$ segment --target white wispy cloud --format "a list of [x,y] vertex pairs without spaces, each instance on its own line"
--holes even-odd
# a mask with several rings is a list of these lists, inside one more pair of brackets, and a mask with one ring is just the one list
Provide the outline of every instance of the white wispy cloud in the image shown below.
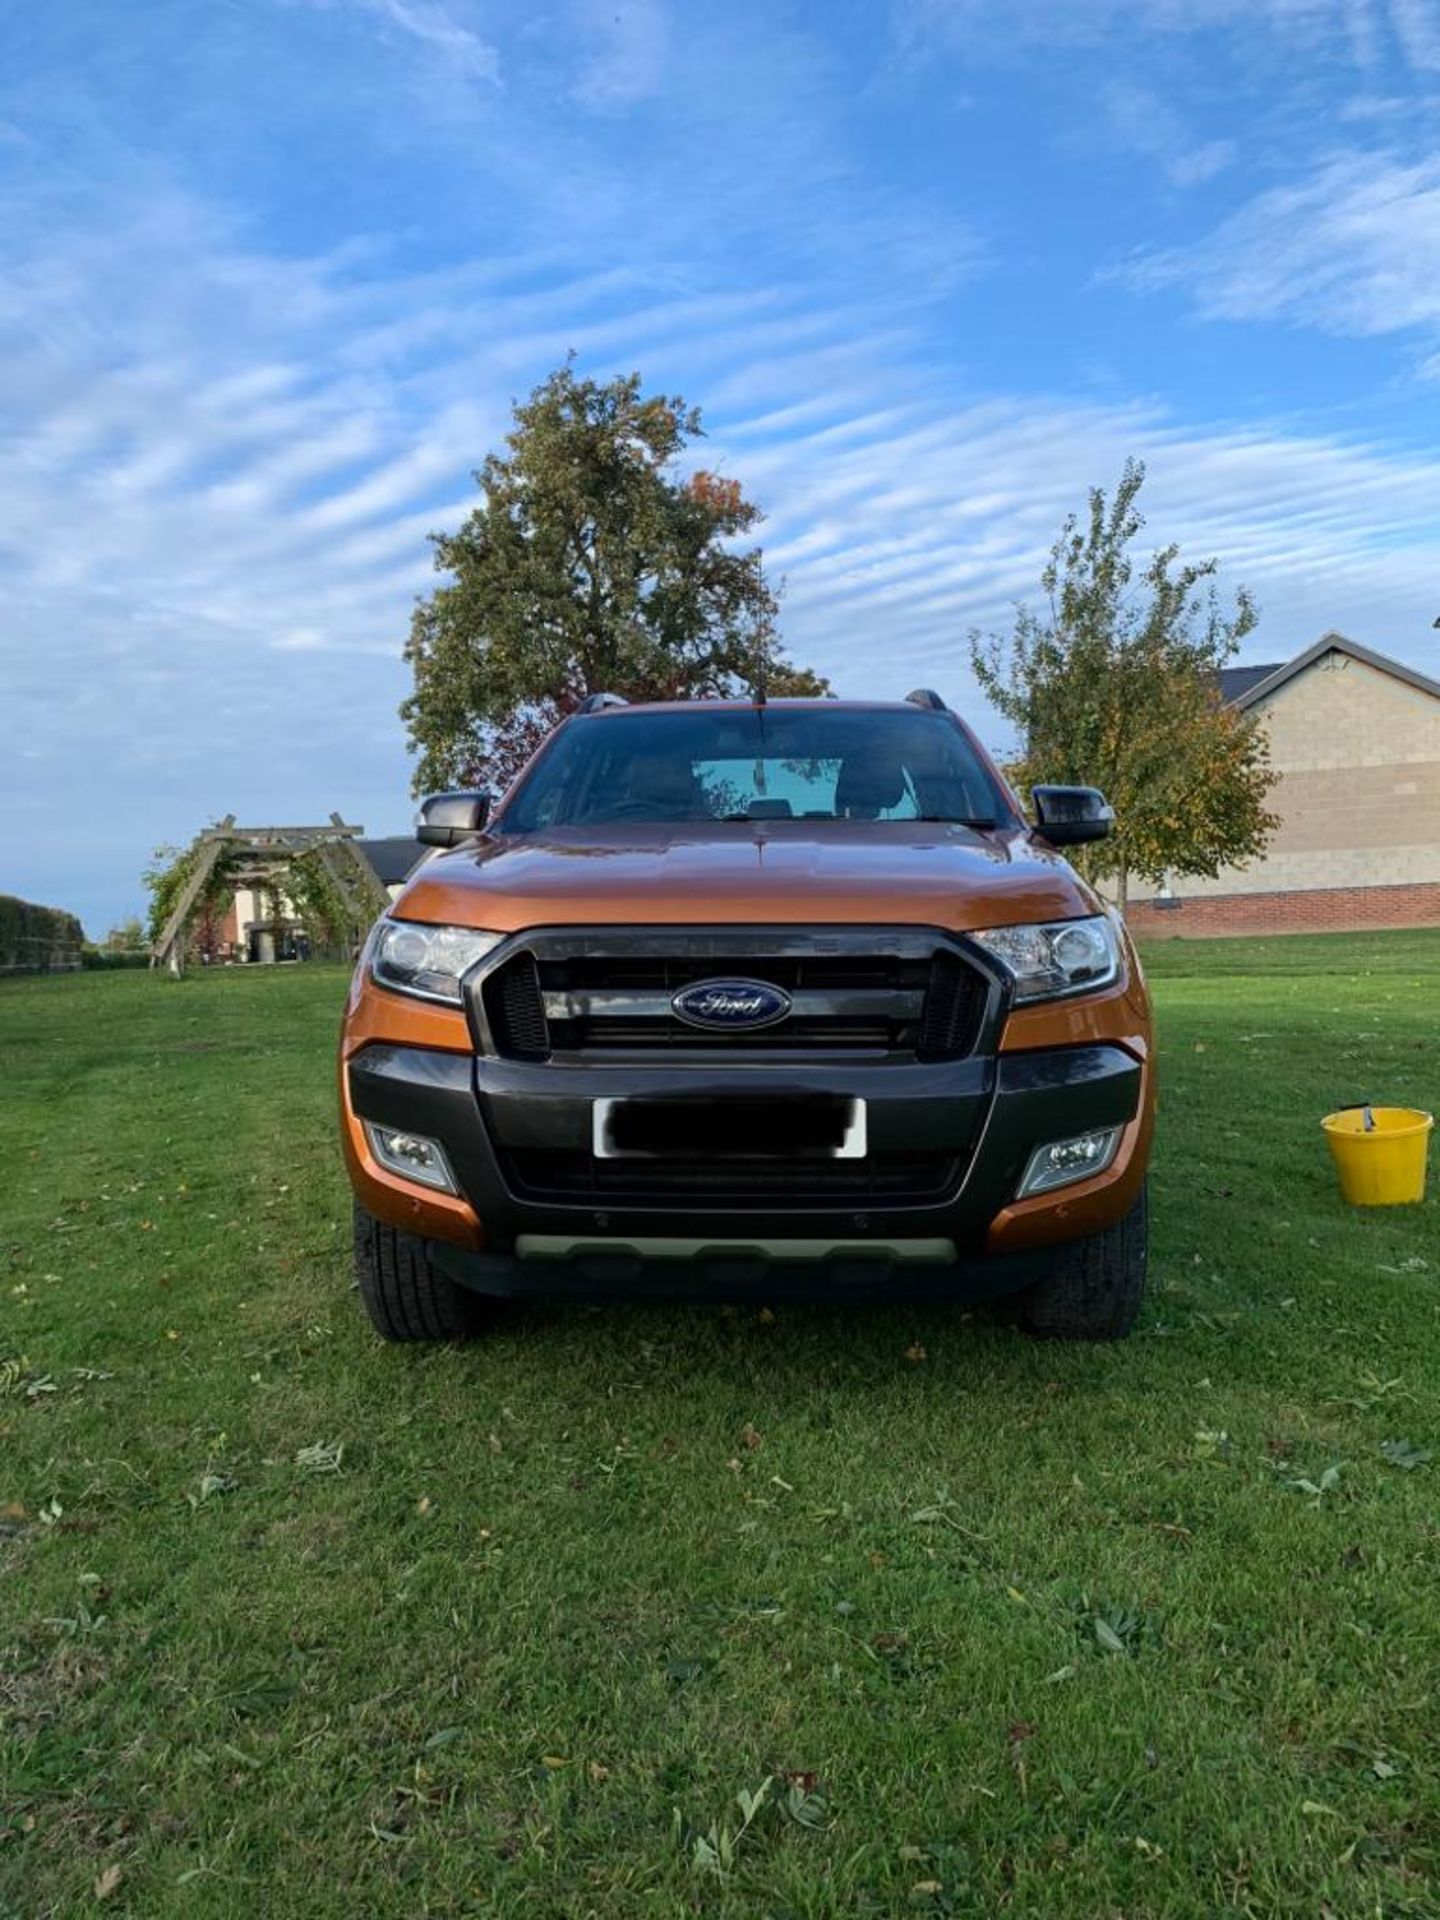
[[1126,150],[1157,162],[1173,186],[1196,187],[1215,177],[1232,163],[1238,149],[1231,139],[1197,139],[1178,110],[1159,90],[1136,82],[1115,80],[1102,91],[1101,102],[1115,143]]
[[[1037,392],[978,401],[920,371],[915,337],[871,323],[860,306],[819,314],[788,287],[680,301],[635,275],[598,291],[579,274],[516,294],[492,271],[483,290],[457,278],[448,303],[426,284],[434,324],[408,356],[395,332],[425,276],[378,276],[352,258],[281,259],[221,245],[195,251],[193,209],[163,221],[148,209],[147,244],[110,223],[130,277],[94,290],[66,335],[9,328],[0,382],[20,451],[0,476],[0,552],[22,730],[66,762],[138,750],[173,765],[199,750],[219,784],[247,757],[257,712],[270,748],[311,769],[345,762],[357,716],[391,743],[363,784],[402,808],[403,766],[393,712],[409,601],[431,580],[426,532],[457,523],[473,498],[468,474],[507,427],[506,396],[540,377],[571,343],[597,373],[639,363],[653,382],[706,401],[711,435],[696,458],[736,473],[769,509],[768,549],[788,581],[786,621],[795,649],[852,688],[873,686],[876,657],[899,679],[924,669],[965,684],[962,634],[1032,588],[1040,556],[1064,514],[1135,451],[1151,461],[1153,510],[1164,531],[1218,553],[1264,594],[1274,648],[1300,643],[1314,625],[1347,620],[1403,652],[1407,635],[1369,631],[1367,608],[1419,610],[1432,594],[1440,461],[1275,424],[1202,428],[1175,420],[1162,405],[1080,406]],[[168,245],[186,249],[190,291],[186,328],[150,330],[176,266]],[[305,676],[337,653],[352,660],[339,706],[303,707]],[[55,676],[108,691],[55,724]],[[113,338],[86,323],[102,304],[134,346],[116,365]],[[217,318],[238,278],[254,299]],[[48,283],[44,248],[29,256],[31,284]],[[317,351],[343,321],[345,353]]]
[[1326,52],[1366,68],[1391,55],[1423,73],[1440,68],[1440,8],[1435,0],[895,0],[894,13],[898,38],[911,52],[937,45],[990,57],[1005,47],[1041,41],[1099,45],[1119,33],[1177,37],[1224,28],[1314,52]]
[[1440,11],[1431,0],[1389,0],[1388,14],[1394,32],[1411,64],[1425,73],[1440,72]]
[[1143,289],[1178,287],[1190,292],[1204,315],[1229,320],[1287,320],[1336,334],[1375,335],[1440,327],[1440,160],[1409,163],[1392,156],[1365,153],[1337,155],[1304,179],[1262,191],[1193,246],[1152,250],[1133,259],[1122,272],[1131,285]]
[[499,49],[469,23],[469,10],[461,10],[460,0],[290,0],[295,3],[323,10],[352,13],[402,41],[410,41],[431,59],[442,62],[451,74],[486,87],[499,84],[501,73]]

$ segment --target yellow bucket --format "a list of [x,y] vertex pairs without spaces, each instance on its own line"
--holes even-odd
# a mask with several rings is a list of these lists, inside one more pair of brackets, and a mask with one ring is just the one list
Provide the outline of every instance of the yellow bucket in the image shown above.
[[1321,1121],[1346,1202],[1355,1206],[1381,1206],[1419,1203],[1424,1198],[1428,1136],[1435,1122],[1431,1113],[1412,1109],[1357,1106],[1330,1114]]

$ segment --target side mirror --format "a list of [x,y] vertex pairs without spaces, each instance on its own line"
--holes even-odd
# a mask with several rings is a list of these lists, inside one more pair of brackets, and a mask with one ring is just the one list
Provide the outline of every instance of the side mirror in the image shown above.
[[490,793],[457,790],[431,795],[422,801],[417,818],[416,830],[419,841],[428,846],[453,847],[477,836],[483,829],[488,819],[491,801]]
[[1097,841],[1108,837],[1114,824],[1114,811],[1096,788],[1078,786],[1040,785],[1032,789],[1037,833],[1055,848]]

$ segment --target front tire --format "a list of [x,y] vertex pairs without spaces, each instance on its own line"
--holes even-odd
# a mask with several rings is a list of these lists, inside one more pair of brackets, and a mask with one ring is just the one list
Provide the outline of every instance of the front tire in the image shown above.
[[479,1330],[486,1318],[485,1302],[435,1268],[426,1256],[423,1242],[373,1217],[357,1204],[354,1210],[355,1265],[359,1291],[373,1325],[380,1335],[390,1341],[463,1340]]
[[1144,1186],[1127,1216],[1097,1235],[1056,1248],[1050,1273],[1025,1295],[1022,1306],[1023,1323],[1029,1332],[1039,1338],[1100,1341],[1124,1339],[1134,1327],[1143,1298],[1148,1262],[1148,1187]]

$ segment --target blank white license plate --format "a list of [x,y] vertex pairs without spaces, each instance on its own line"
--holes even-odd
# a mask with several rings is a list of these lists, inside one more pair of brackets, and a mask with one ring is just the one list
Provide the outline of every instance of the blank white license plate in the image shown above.
[[603,1098],[593,1101],[592,1144],[596,1159],[703,1157],[716,1160],[772,1160],[863,1159],[868,1154],[866,1102],[859,1098],[772,1095],[684,1099]]

